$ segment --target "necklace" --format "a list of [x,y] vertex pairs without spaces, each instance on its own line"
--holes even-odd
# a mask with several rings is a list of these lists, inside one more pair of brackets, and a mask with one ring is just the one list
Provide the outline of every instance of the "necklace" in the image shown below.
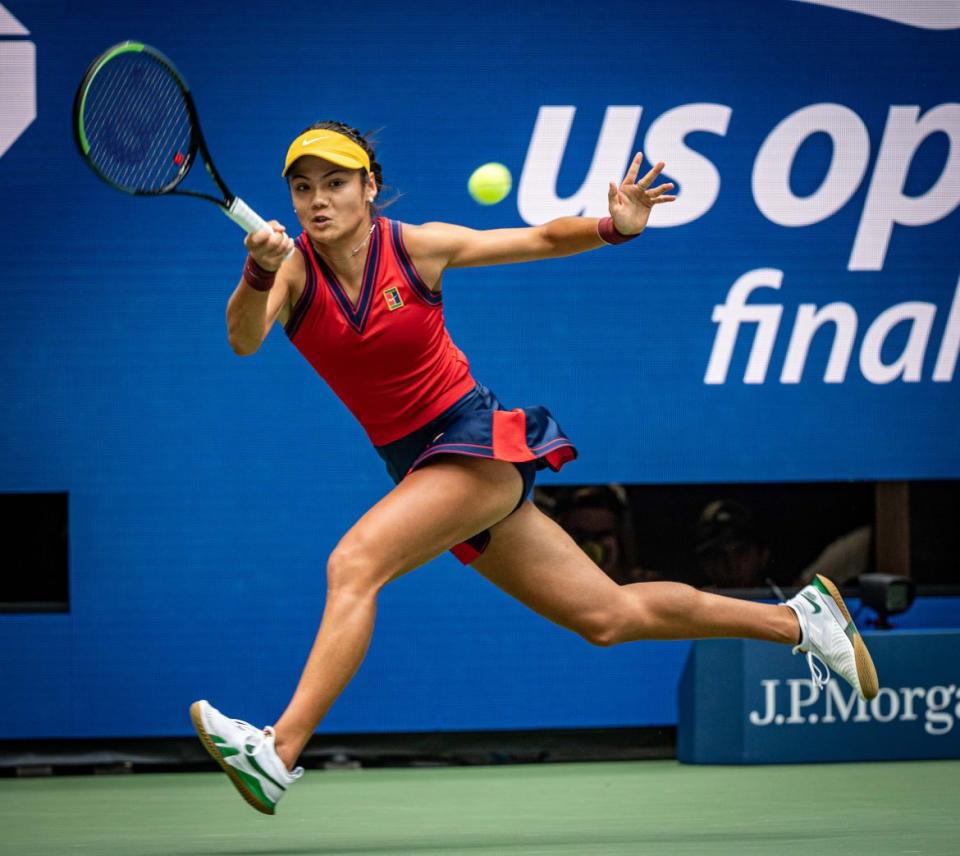
[[364,239],[356,248],[351,251],[351,256],[357,255],[362,248],[367,244],[370,238],[375,227],[375,224],[373,224]]

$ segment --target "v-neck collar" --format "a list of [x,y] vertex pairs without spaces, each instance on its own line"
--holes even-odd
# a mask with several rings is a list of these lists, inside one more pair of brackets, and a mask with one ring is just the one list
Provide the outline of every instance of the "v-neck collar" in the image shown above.
[[358,334],[363,333],[372,303],[373,288],[377,273],[380,251],[380,220],[374,222],[370,237],[360,291],[355,306],[332,270],[308,240],[311,252],[323,279],[345,318]]

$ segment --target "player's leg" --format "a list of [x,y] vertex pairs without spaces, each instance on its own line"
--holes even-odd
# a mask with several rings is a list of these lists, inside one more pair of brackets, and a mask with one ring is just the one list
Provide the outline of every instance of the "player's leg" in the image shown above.
[[793,644],[807,654],[813,680],[822,686],[826,678],[810,659],[813,655],[848,681],[866,700],[877,696],[879,685],[872,659],[836,587],[820,575],[785,605],[762,604],[706,593],[676,582],[647,582],[618,587],[589,559],[557,524],[528,502],[520,510],[493,528],[490,546],[472,565],[491,581],[541,614],[602,646],[641,639],[689,639],[720,636],[750,638]]
[[602,646],[643,639],[688,639],[710,637],[743,637],[795,644],[799,641],[798,618],[790,608],[741,600],[704,592],[683,584],[671,582],[646,582],[620,586],[605,575],[560,526],[529,502],[525,503],[519,510],[492,529],[491,544],[471,565],[488,579],[538,613]]
[[407,476],[345,534],[327,561],[327,596],[320,628],[295,693],[275,727],[277,753],[290,768],[325,714],[357,670],[368,648],[374,624],[377,594],[385,584],[504,519],[515,507],[522,489],[521,477],[512,463],[444,455]]

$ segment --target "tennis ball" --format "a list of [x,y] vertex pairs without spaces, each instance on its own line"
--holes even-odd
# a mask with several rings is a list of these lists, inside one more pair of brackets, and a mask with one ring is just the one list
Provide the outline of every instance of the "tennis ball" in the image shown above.
[[491,205],[501,202],[509,193],[512,186],[512,178],[509,169],[501,163],[491,162],[478,167],[472,174],[468,181],[468,191],[475,201],[483,205]]

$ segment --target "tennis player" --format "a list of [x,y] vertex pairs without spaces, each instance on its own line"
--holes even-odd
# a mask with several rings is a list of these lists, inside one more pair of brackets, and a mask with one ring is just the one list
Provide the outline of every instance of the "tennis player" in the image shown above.
[[642,233],[655,206],[673,201],[670,182],[653,186],[665,164],[657,163],[639,179],[642,155],[635,156],[622,183],[609,185],[609,217],[563,217],[540,226],[482,231],[436,222],[413,226],[380,217],[374,203],[384,180],[372,146],[358,131],[340,123],[323,122],[309,128],[290,143],[283,169],[302,232],[294,242],[278,223],[245,238],[248,260],[227,308],[228,337],[236,354],[254,354],[275,322],[362,424],[396,485],[344,535],[327,560],[327,597],[320,627],[294,695],[276,724],[261,729],[223,715],[205,700],[192,704],[191,716],[202,742],[255,809],[268,814],[303,770],[294,764],[308,740],[363,661],[374,626],[378,593],[387,583],[448,551],[539,614],[602,647],[635,640],[740,637],[786,643],[807,654],[814,681],[821,686],[830,676],[814,664],[814,656],[846,679],[865,699],[877,695],[877,678],[870,656],[835,586],[821,577],[780,606],[716,596],[673,581],[618,585],[605,575],[559,526],[528,500],[538,468],[559,469],[577,456],[574,446],[545,407],[505,409],[493,393],[472,377],[466,357],[452,342],[443,321],[441,282],[446,269],[534,261],[596,250],[611,252]]

